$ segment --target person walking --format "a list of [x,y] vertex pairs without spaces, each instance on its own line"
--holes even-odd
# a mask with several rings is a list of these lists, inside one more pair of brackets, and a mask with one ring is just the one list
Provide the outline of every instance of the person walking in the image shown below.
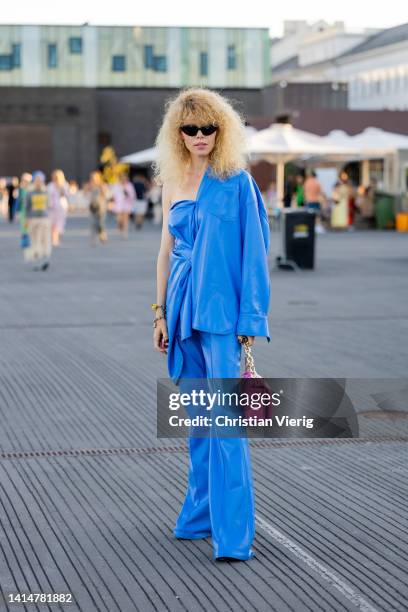
[[148,182],[145,176],[141,173],[137,173],[133,179],[133,184],[135,191],[136,199],[134,204],[135,220],[135,225],[136,229],[141,229],[144,221],[148,206],[147,194],[148,190]]
[[162,191],[161,186],[157,184],[155,180],[153,180],[150,185],[150,187],[146,195],[148,200],[151,204],[153,209],[153,225],[160,225],[162,222],[162,202],[161,204],[162,196]]
[[300,171],[296,176],[296,185],[295,192],[296,200],[296,204],[298,208],[304,207],[305,201],[304,184],[305,180],[304,176]]
[[289,174],[287,178],[284,183],[284,191],[283,202],[284,208],[291,208],[294,195],[295,194],[296,184],[293,174]]
[[[205,88],[187,88],[169,102],[156,140],[158,155],[155,165],[155,177],[163,187],[163,221],[161,241],[157,262],[157,303],[151,305],[155,312],[153,343],[155,349],[167,355],[168,376],[182,389],[189,386],[188,378],[221,379],[240,378],[241,342],[247,341],[251,347],[256,336],[266,337],[269,343],[268,310],[270,290],[268,263],[270,232],[266,209],[258,186],[247,170],[245,122],[223,95]],[[253,557],[254,519],[254,496],[248,439],[244,437],[225,438],[211,435],[200,437],[190,436],[188,441],[190,462],[187,490],[173,533],[177,539],[212,538],[214,560],[236,559],[244,561]]]
[[8,218],[10,223],[14,223],[15,213],[16,213],[18,197],[19,181],[18,177],[12,177],[10,182],[7,186],[8,196]]
[[0,178],[0,215],[4,217],[8,216],[8,195],[7,182],[5,178]]
[[112,194],[114,203],[113,210],[116,214],[117,218],[117,224],[120,231],[124,240],[128,238],[129,216],[133,209],[136,198],[136,195],[134,187],[126,173],[122,173],[119,178],[119,182],[113,185]]
[[49,215],[49,195],[45,183],[45,175],[42,171],[37,171],[32,174],[33,180],[33,184],[32,189],[28,190],[26,195],[25,202],[26,219],[29,231],[32,257],[36,263],[34,270],[47,270],[50,264],[50,260],[52,248],[51,235],[51,227]]
[[21,235],[20,240],[21,247],[23,250],[24,259],[28,260],[30,251],[29,234],[26,215],[26,208],[25,208],[27,192],[31,182],[32,182],[32,175],[29,173],[23,173],[20,180],[16,207],[16,211],[18,215]]
[[304,182],[304,200],[307,210],[316,214],[315,227],[317,233],[324,233],[325,230],[321,223],[321,200],[323,195],[321,186],[314,171],[309,171]]
[[91,245],[96,246],[97,237],[101,243],[107,243],[107,236],[105,222],[108,200],[108,190],[102,179],[102,175],[99,171],[95,171],[90,174],[89,183],[84,186],[84,192],[89,200],[90,225],[91,237]]
[[52,236],[52,242],[53,246],[59,246],[61,236],[64,232],[68,210],[68,203],[69,191],[65,176],[62,170],[58,169],[53,171],[52,175],[52,179],[48,186],[48,190],[50,207],[50,216]]
[[332,191],[332,204],[330,225],[332,229],[347,229],[349,222],[349,203],[351,192],[348,175],[344,170],[340,174],[339,179]]

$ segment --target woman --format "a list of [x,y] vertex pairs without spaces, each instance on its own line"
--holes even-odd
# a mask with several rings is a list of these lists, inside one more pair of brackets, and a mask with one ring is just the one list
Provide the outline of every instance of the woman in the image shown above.
[[139,173],[134,176],[133,181],[133,185],[135,190],[136,198],[134,205],[135,223],[136,229],[141,229],[144,221],[148,206],[147,196],[148,186],[148,182],[146,178],[143,174]]
[[113,185],[113,195],[114,205],[113,210],[117,216],[117,224],[123,238],[127,240],[128,236],[129,216],[132,211],[135,202],[136,196],[135,190],[126,173],[122,173],[119,178],[119,182]]
[[336,184],[332,192],[332,199],[333,203],[331,211],[331,215],[330,224],[332,229],[345,229],[348,227],[349,219],[349,209],[350,187],[347,173],[343,171],[340,175],[340,179]]
[[155,182],[157,181],[152,181],[149,190],[146,195],[149,202],[151,202],[153,209],[153,224],[158,225],[162,223],[162,205],[161,201],[162,197],[162,190],[160,186]]
[[[158,156],[155,165],[155,178],[163,187],[163,227],[157,266],[157,303],[151,306],[157,311],[154,323],[154,348],[166,354],[170,379],[180,386],[190,378],[240,378],[241,342],[246,335],[251,346],[255,336],[264,336],[270,341],[267,316],[269,297],[269,278],[267,256],[269,245],[269,228],[267,214],[258,186],[246,170],[244,121],[222,95],[204,88],[189,88],[169,102],[157,139]],[[254,499],[248,442],[246,438],[195,437],[189,436],[190,467],[186,496],[173,533],[176,538],[189,539],[212,537],[214,559],[250,559],[254,554],[251,548],[254,535]]]
[[68,208],[68,187],[63,170],[57,169],[52,174],[52,179],[48,186],[48,190],[50,213],[52,243],[54,247],[60,245],[60,236],[64,233]]
[[29,240],[29,234],[26,216],[25,202],[28,189],[32,180],[32,175],[29,173],[23,173],[21,176],[18,193],[17,204],[16,210],[18,212],[21,236],[20,243],[23,250],[24,259],[26,260],[30,257]]
[[89,183],[84,186],[84,191],[89,201],[90,224],[91,238],[91,246],[96,246],[97,237],[102,244],[107,242],[107,235],[105,227],[105,222],[108,199],[108,191],[107,187],[103,182],[101,172],[95,171],[90,174]]

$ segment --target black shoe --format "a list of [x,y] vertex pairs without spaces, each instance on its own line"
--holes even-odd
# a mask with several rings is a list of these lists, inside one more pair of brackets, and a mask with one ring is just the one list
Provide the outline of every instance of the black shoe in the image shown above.
[[50,262],[46,262],[41,266],[41,270],[43,271],[47,270],[50,264],[48,263]]

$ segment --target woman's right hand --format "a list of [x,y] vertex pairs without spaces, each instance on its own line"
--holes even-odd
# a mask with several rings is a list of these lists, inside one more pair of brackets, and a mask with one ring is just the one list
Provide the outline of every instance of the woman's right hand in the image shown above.
[[154,348],[162,353],[167,354],[168,340],[167,324],[165,319],[159,319],[156,323],[156,328],[155,326],[153,336],[154,344]]

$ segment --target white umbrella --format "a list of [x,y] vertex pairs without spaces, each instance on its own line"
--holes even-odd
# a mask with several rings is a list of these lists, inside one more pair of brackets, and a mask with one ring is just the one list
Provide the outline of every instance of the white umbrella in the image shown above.
[[[133,165],[147,165],[151,163],[156,160],[157,156],[157,151],[156,147],[152,147],[141,151],[136,152],[120,158],[120,161],[126,163]],[[245,132],[248,137],[257,132],[255,128],[251,126],[245,126]]]
[[[385,157],[397,152],[399,150],[408,150],[408,136],[382,130],[378,128],[370,127],[364,130],[360,133],[351,136],[341,130],[334,130],[324,137],[327,142],[345,147],[350,147],[356,151],[354,158],[362,161],[362,184],[369,185],[369,160],[378,157]],[[342,159],[341,154],[337,158]]]
[[253,160],[263,159],[272,163],[277,164],[277,191],[280,204],[284,194],[284,167],[285,163],[302,156],[327,157],[337,155],[340,153],[344,155],[352,153],[351,147],[332,143],[328,141],[323,137],[301,130],[295,128],[289,124],[283,124],[275,123],[268,128],[260,131],[248,138],[248,152]]
[[132,165],[148,165],[153,162],[156,158],[156,147],[152,147],[120,158],[120,161]]
[[361,154],[373,157],[376,156],[381,156],[401,150],[408,150],[408,136],[382,130],[378,128],[370,127],[353,136],[349,137],[350,143],[356,146],[359,150]]

